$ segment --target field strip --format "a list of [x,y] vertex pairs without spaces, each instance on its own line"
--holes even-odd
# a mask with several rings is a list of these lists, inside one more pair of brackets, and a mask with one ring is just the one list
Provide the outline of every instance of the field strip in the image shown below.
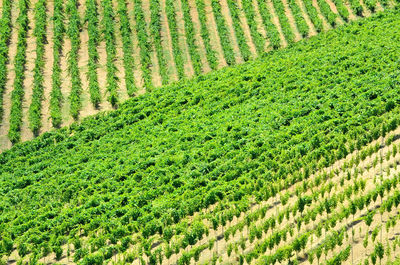
[[121,30],[120,31],[121,23],[120,18],[118,14],[118,5],[116,0],[112,0],[114,12],[115,20],[115,27],[114,25],[115,33],[116,58],[115,63],[115,64],[117,68],[117,72],[116,74],[119,81],[118,84],[118,92],[119,102],[121,102],[125,101],[129,98],[126,86],[126,83],[124,79],[125,75],[125,70],[123,60],[124,57],[123,52],[123,48]]
[[[248,22],[244,13],[243,5],[242,4],[242,0],[238,0],[237,2],[239,10],[240,10],[240,15],[239,15],[241,26],[242,24],[242,28],[245,34],[246,41],[254,58],[255,58],[258,56],[257,51],[255,46],[254,41],[252,38],[250,28]],[[256,16],[255,18],[252,19],[256,19]]]
[[51,1],[46,2],[47,6],[47,15],[46,34],[47,42],[44,46],[44,55],[43,78],[43,96],[41,114],[41,121],[42,125],[41,132],[49,131],[52,127],[50,115],[50,102],[52,86],[52,78],[51,78],[53,70],[52,69],[54,61],[53,52],[53,48],[54,44],[50,40],[53,35],[54,26],[52,22],[53,15],[54,11],[54,3],[55,2]]
[[276,13],[275,9],[271,0],[267,0],[268,9],[269,9],[272,19],[272,21],[275,26],[278,30],[282,43],[282,47],[287,47],[288,44],[286,39],[283,33],[283,31],[279,21],[279,19]]
[[69,96],[71,89],[71,78],[68,71],[68,66],[67,62],[68,58],[71,48],[71,41],[67,35],[66,34],[64,40],[63,45],[63,49],[60,57],[61,77],[62,82],[61,83],[61,89],[63,100],[61,104],[62,122],[62,126],[66,126],[70,125],[73,121],[73,119],[71,115],[70,114],[70,105]]
[[312,0],[312,3],[315,8],[316,8],[318,15],[322,21],[323,23],[323,27],[326,32],[328,30],[331,29],[331,27],[326,19],[322,14],[317,0]]
[[221,68],[227,66],[227,63],[224,57],[223,51],[222,49],[222,45],[219,38],[217,29],[216,22],[212,9],[210,0],[198,0],[196,1],[204,3],[204,7],[206,15],[207,21],[208,30],[210,34],[211,44],[213,46],[213,50],[215,50],[217,55],[219,66],[218,68]]
[[[229,38],[230,40],[231,46],[234,52],[236,63],[240,64],[244,62],[240,52],[238,41],[237,41],[234,28],[233,27],[233,22],[229,9],[228,5],[227,0],[218,0],[220,4],[221,8],[222,15],[226,23],[225,24],[229,32]],[[223,38],[228,36],[219,36]]]
[[150,23],[150,4],[148,0],[144,0],[143,2],[142,0],[142,7],[144,12],[144,16],[146,24],[146,27],[147,33],[149,37],[148,41],[150,42],[150,47],[151,47],[149,51],[150,52],[150,56],[151,66],[150,65],[151,70],[152,82],[154,86],[161,86],[162,82],[160,72],[158,61],[153,41],[152,42],[153,37],[151,34],[149,27]]
[[255,16],[254,19],[257,24],[257,27],[259,32],[265,40],[265,44],[264,51],[268,52],[268,51],[272,50],[270,48],[270,41],[268,38],[267,33],[263,25],[262,17],[261,17],[259,8],[257,0],[252,0],[252,3],[254,7],[255,12]]
[[187,38],[186,40],[185,29],[185,24],[183,16],[184,16],[182,10],[181,2],[178,0],[179,1],[175,1],[175,5],[174,5],[176,17],[177,25],[178,37],[178,41],[181,52],[182,50],[184,64],[185,74],[186,77],[190,78],[194,76],[195,74],[194,72],[192,60],[189,52]]
[[142,93],[144,92],[144,88],[143,77],[141,70],[140,51],[140,50],[137,37],[136,26],[136,22],[133,13],[134,8],[133,5],[134,5],[133,1],[126,1],[128,11],[128,17],[130,21],[131,28],[132,34],[132,39],[134,66],[134,76],[136,84],[136,85],[139,89],[137,93],[137,94]]
[[283,5],[285,10],[285,14],[288,19],[291,29],[295,36],[294,41],[296,42],[302,39],[301,34],[300,34],[298,29],[293,15],[288,3],[288,0],[282,0]]
[[371,11],[368,9],[364,1],[365,0],[359,0],[361,5],[363,9],[363,15],[364,17],[368,17],[372,15]]
[[356,15],[355,15],[353,10],[352,10],[348,1],[349,0],[343,0],[343,4],[344,4],[349,13],[349,20],[352,21],[353,21],[357,19]]
[[335,22],[339,25],[343,25],[345,23],[341,16],[340,15],[338,11],[336,6],[332,0],[325,0],[328,4],[333,12],[338,15],[336,19],[337,22]]
[[303,16],[309,28],[309,37],[315,36],[317,33],[315,27],[307,13],[304,4],[303,0],[296,0],[297,5],[298,5],[301,10]]
[[[210,66],[207,60],[207,52],[204,43],[203,39],[201,36],[201,23],[199,19],[199,15],[198,13],[194,2],[187,0],[188,3],[190,11],[190,16],[192,20],[193,24],[195,41],[197,48],[198,46],[198,51],[200,55],[202,67],[203,67],[203,72],[206,73],[210,72],[211,70]],[[180,0],[183,1],[187,1],[185,0]],[[181,4],[182,6],[182,1]]]
[[165,59],[167,60],[168,71],[168,75],[170,76],[171,81],[175,81],[179,80],[177,70],[174,59],[172,43],[171,35],[168,22],[167,16],[165,11],[166,9],[166,4],[165,0],[160,0],[161,8],[161,39],[164,50]]
[[26,55],[25,72],[25,76],[23,84],[24,88],[24,97],[22,103],[22,113],[21,136],[21,141],[25,141],[29,140],[33,138],[33,134],[29,127],[29,107],[32,101],[33,83],[33,70],[35,65],[36,51],[36,38],[33,33],[35,26],[34,10],[37,0],[30,1],[28,13],[29,27],[26,38],[27,40]]
[[[80,79],[82,84],[82,90],[81,97],[82,107],[80,113],[80,117],[85,117],[90,115],[94,115],[97,111],[91,102],[90,99],[89,85],[87,71],[88,73],[89,50],[88,46],[89,38],[88,32],[87,23],[83,24],[82,22],[82,30],[80,32],[80,44],[78,60],[78,66],[80,75]],[[81,21],[83,21],[85,16],[85,0],[78,0],[79,6],[78,10]]]
[[12,147],[10,140],[8,138],[8,133],[10,125],[11,98],[11,94],[13,89],[13,84],[15,77],[14,65],[15,57],[17,51],[18,29],[16,22],[18,15],[19,10],[18,7],[18,3],[13,1],[11,12],[12,19],[11,34],[9,46],[8,56],[7,73],[7,80],[4,92],[3,99],[3,111],[4,111],[0,128],[0,150],[6,150]]

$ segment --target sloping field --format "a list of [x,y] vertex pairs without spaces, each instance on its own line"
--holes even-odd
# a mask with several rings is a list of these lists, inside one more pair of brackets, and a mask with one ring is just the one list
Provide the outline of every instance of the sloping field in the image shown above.
[[31,141],[19,144],[0,155],[0,254],[4,263],[26,262],[97,264],[111,263],[158,264],[285,264],[289,262],[309,264],[358,264],[366,260],[387,262],[398,255],[399,235],[398,214],[400,199],[399,186],[400,110],[400,12],[395,10],[381,13],[295,44],[290,48],[273,52],[257,60],[161,88],[129,100],[114,111],[84,119],[81,123],[44,134]]
[[290,45],[297,41],[357,19],[394,6],[394,2],[387,0],[237,0],[73,0],[64,1],[56,0],[1,0],[0,25],[1,29],[0,46],[0,152],[21,141],[29,140],[50,129],[69,125],[74,121],[101,111],[116,108],[129,97],[133,97],[159,86],[194,77],[225,66],[239,64],[263,55],[267,52]]

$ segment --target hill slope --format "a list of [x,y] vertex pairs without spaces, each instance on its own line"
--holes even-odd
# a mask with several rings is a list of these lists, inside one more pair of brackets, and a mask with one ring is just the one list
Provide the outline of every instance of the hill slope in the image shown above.
[[24,0],[0,0],[0,7],[0,48],[0,151],[8,149],[15,143],[28,140],[50,129],[68,125],[74,121],[101,111],[115,108],[127,99],[159,86],[171,83],[184,78],[191,78],[225,66],[244,62],[262,55],[269,51],[290,45],[297,41],[382,10],[391,8],[395,3],[391,0],[334,0],[182,0],[178,1],[166,0],[70,0],[66,1]]
[[[399,125],[400,81],[399,54],[400,48],[399,11],[388,11],[320,35],[287,49],[273,52],[260,59],[231,68],[226,68],[196,79],[167,86],[128,101],[117,110],[85,119],[81,123],[45,134],[32,141],[20,144],[0,155],[0,220],[1,250],[7,258],[18,259],[17,254],[40,257],[47,256],[49,251],[67,253],[68,247],[75,258],[58,257],[92,264],[96,260],[108,260],[119,252],[131,254],[115,256],[128,262],[144,252],[152,262],[162,248],[161,260],[175,251],[169,262],[181,257],[183,261],[191,257],[185,250],[192,249],[207,232],[219,228],[250,209],[256,199],[259,207],[293,184],[307,178],[372,141],[395,129]],[[262,258],[264,248],[256,248],[249,259]],[[218,234],[210,233],[210,242],[221,239]],[[368,151],[371,156],[380,148]],[[391,142],[398,137],[391,135]]]

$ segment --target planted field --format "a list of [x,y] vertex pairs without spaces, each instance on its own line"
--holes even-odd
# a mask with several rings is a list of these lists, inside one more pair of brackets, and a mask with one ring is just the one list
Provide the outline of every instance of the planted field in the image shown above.
[[266,53],[350,21],[395,6],[393,1],[327,0],[182,0],[177,1],[163,0],[98,0],[43,1],[39,0],[1,0],[0,21],[1,32],[0,43],[0,151],[6,150],[16,143],[30,139],[50,129],[68,125],[75,121],[103,110],[115,109],[128,98],[139,95],[156,87],[173,83],[178,80],[192,78],[228,65],[234,65],[261,56]]
[[[0,254],[2,263],[122,264],[368,264],[385,263],[399,258],[400,160],[400,82],[399,70],[400,34],[400,14],[398,10],[388,11],[319,35],[306,41],[235,67],[228,67],[200,77],[159,88],[121,104],[117,110],[87,118],[68,127],[46,133],[31,141],[19,144],[0,155]],[[104,0],[101,11],[110,3]],[[77,9],[70,7],[71,17]],[[237,13],[241,20],[247,14]]]

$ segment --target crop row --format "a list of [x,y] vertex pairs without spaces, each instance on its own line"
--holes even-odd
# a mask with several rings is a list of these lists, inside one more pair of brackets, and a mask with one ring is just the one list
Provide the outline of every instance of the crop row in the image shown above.
[[18,2],[19,14],[17,19],[18,25],[18,30],[17,51],[15,57],[14,65],[15,77],[13,85],[13,90],[11,96],[10,128],[8,134],[9,139],[13,144],[18,143],[21,139],[22,113],[22,103],[24,96],[24,89],[25,69],[26,59],[27,37],[29,26],[28,12],[29,6],[29,0],[19,0]]
[[89,55],[87,76],[89,85],[90,100],[94,107],[98,108],[101,101],[101,95],[100,90],[97,73],[99,54],[97,48],[99,42],[100,34],[98,29],[99,25],[98,11],[97,2],[94,0],[86,0],[85,22],[87,23],[88,37],[88,55]]
[[36,54],[35,65],[33,71],[33,89],[32,100],[31,104],[29,108],[29,126],[32,131],[37,136],[41,127],[41,112],[43,96],[44,91],[43,84],[44,79],[43,78],[44,54],[44,47],[46,40],[46,27],[47,23],[46,6],[46,0],[39,0],[35,6],[35,24],[34,35],[36,39]]
[[180,48],[179,37],[177,25],[176,10],[175,4],[176,0],[166,0],[165,9],[166,14],[168,21],[169,30],[171,35],[173,54],[174,60],[176,67],[176,68],[179,80],[180,79],[184,78],[185,74],[184,69],[184,63],[182,55],[182,51]]
[[161,33],[161,5],[160,0],[150,0],[151,23],[150,28],[150,32],[154,40],[154,44],[159,64],[160,73],[162,80],[162,84],[164,85],[169,83],[169,79],[167,68],[167,64],[165,58],[162,44]]
[[190,13],[190,8],[189,4],[187,0],[180,0],[183,16],[185,28],[185,34],[188,45],[190,57],[193,65],[194,73],[196,76],[201,74],[202,72],[202,64],[200,55],[198,50],[199,48],[195,41],[195,35],[193,22]]
[[12,0],[3,0],[2,7],[2,11],[0,21],[0,123],[3,118],[3,97],[7,80],[7,73],[8,53],[8,46],[11,35],[11,18]]
[[102,0],[103,14],[103,18],[102,22],[103,26],[103,33],[106,44],[106,52],[107,58],[106,62],[107,76],[107,84],[106,84],[108,95],[107,99],[113,107],[116,107],[118,103],[118,94],[117,92],[118,88],[118,84],[117,69],[115,65],[116,48],[115,43],[114,21],[115,17],[111,0]]
[[[240,54],[244,61],[248,61],[252,56],[248,45],[246,39],[242,26],[240,19],[240,11],[238,6],[238,2],[233,0],[227,0],[228,5],[230,12],[231,17],[232,15],[233,26],[236,38],[238,43]],[[228,39],[229,40],[229,36],[226,36]]]
[[64,41],[65,28],[63,20],[64,18],[63,0],[55,0],[54,3],[53,27],[54,28],[53,33],[52,39],[53,45],[53,56],[52,77],[51,75],[52,83],[52,88],[50,96],[50,115],[52,122],[53,127],[57,128],[61,126],[62,122],[61,108],[61,104],[63,100],[63,96],[61,90],[61,84],[62,86],[61,77],[61,65],[60,67],[61,59],[62,48]]
[[82,105],[81,92],[82,94],[82,84],[78,65],[80,44],[81,44],[80,35],[81,24],[80,17],[78,11],[78,4],[77,0],[68,0],[66,4],[66,12],[68,15],[68,27],[66,32],[71,42],[71,49],[69,52],[67,62],[68,60],[68,70],[71,80],[71,91],[69,95],[70,111],[71,116],[76,120],[79,118],[79,113],[81,109]]
[[128,12],[127,6],[125,0],[118,0],[118,12],[120,20],[120,29],[122,38],[123,52],[123,60],[125,72],[124,80],[126,88],[128,95],[132,97],[137,90],[135,83],[134,72],[133,74],[134,66],[132,52],[133,51],[132,46],[132,33],[131,24],[129,20]]

